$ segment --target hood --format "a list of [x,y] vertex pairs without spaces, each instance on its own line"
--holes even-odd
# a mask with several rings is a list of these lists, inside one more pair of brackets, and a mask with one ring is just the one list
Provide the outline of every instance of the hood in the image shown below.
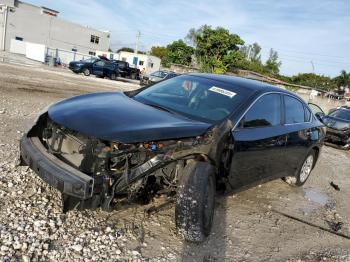
[[325,116],[322,120],[324,124],[328,127],[333,129],[342,130],[349,129],[350,127],[350,121],[348,121],[341,119],[329,116]]
[[171,139],[176,138],[193,137],[204,134],[211,125],[207,123],[196,121],[155,108],[136,101],[122,93],[95,93],[74,97],[60,102],[50,107],[48,113],[51,120],[72,130],[77,131],[85,135],[90,136],[109,141],[117,141],[125,143],[130,143]]

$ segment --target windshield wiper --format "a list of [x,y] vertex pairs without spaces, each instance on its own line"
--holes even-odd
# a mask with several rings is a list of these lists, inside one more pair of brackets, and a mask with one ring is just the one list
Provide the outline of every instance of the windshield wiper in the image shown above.
[[167,108],[159,105],[147,103],[145,103],[145,104],[161,110],[174,114],[175,114],[174,112]]

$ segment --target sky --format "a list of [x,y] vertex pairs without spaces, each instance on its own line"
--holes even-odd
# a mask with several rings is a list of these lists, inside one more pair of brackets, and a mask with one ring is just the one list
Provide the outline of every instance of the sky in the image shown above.
[[23,0],[30,3],[54,9],[60,12],[59,17],[76,23],[111,32],[111,48],[114,50],[125,46],[134,48],[138,30],[141,34],[140,41],[140,50],[148,51],[154,45],[166,45],[175,40],[184,39],[190,28],[197,28],[205,24],[215,27],[220,26],[229,29],[231,33],[238,34],[248,45],[257,42],[262,48],[262,60],[266,61],[270,47],[277,51],[282,64],[280,73],[287,75],[313,72],[333,77],[339,74],[342,69],[350,71],[350,0],[187,0],[89,0],[60,0],[56,1],[48,0]]

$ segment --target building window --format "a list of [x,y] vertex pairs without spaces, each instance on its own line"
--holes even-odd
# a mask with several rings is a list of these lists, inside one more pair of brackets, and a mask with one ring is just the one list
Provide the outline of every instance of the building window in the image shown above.
[[91,42],[92,43],[99,44],[99,41],[100,37],[93,35],[91,35],[90,43]]
[[141,66],[145,65],[144,64],[144,61],[141,61],[140,59],[139,64]]
[[23,41],[23,37],[20,37],[16,36],[15,39],[19,41]]
[[89,50],[89,55],[96,56],[96,52],[90,51]]
[[122,56],[122,61],[126,62],[127,60],[127,58],[123,57]]
[[151,62],[150,67],[153,68],[154,64],[152,63]]
[[75,52],[79,51],[75,48],[72,48],[73,53],[74,52]]

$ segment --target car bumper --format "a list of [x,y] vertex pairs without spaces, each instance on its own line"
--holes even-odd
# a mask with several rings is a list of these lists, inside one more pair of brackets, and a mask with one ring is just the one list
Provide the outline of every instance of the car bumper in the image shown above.
[[47,149],[42,144],[38,137],[28,137],[25,133],[20,142],[20,148],[22,160],[44,181],[64,194],[81,199],[87,199],[92,197],[94,186],[94,179],[91,177],[68,165],[53,155],[47,152]]
[[327,128],[326,136],[326,140],[328,141],[344,143],[350,143],[350,132],[349,130],[343,131],[338,130],[329,128]]
[[83,71],[81,67],[69,66],[68,68],[74,72],[79,73],[81,73]]

